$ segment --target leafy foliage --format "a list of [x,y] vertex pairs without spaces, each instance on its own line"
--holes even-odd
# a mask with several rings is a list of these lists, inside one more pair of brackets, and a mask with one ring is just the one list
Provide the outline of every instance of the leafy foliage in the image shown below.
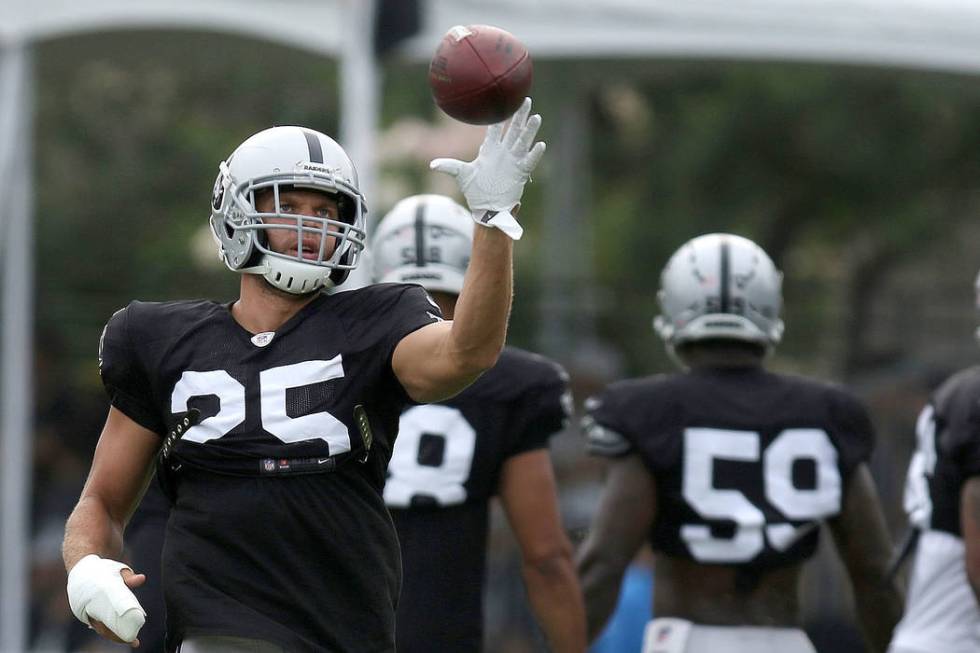
[[334,134],[337,128],[336,67],[332,62],[284,48],[210,34],[139,32],[97,35],[61,40],[42,46],[38,54],[37,179],[39,326],[62,335],[85,382],[98,383],[93,371],[98,333],[110,314],[132,299],[159,300],[206,296],[230,302],[237,294],[237,276],[227,272],[214,254],[195,254],[194,243],[214,252],[206,234],[209,200],[219,161],[252,132],[277,124],[304,124]]
[[[585,98],[589,115],[588,219],[594,235],[571,251],[557,251],[533,219],[518,252],[519,289],[512,330],[515,342],[534,347],[546,298],[539,262],[544,255],[590,260],[596,274],[564,280],[569,293],[586,283],[595,306],[581,307],[581,320],[595,323],[599,336],[628,358],[626,372],[637,373],[668,366],[650,328],[659,272],[670,253],[691,236],[712,231],[733,231],[758,240],[786,271],[787,341],[780,353],[787,366],[851,374],[881,357],[872,314],[889,300],[882,293],[892,272],[934,257],[974,219],[980,120],[975,110],[980,88],[972,79],[946,75],[826,66],[752,63],[607,61],[576,64],[536,62],[535,108],[546,116],[542,137],[551,140],[558,126],[548,120],[570,98]],[[218,161],[248,134],[274,124],[301,123],[335,134],[338,126],[337,64],[287,48],[205,33],[137,32],[92,35],[45,43],[38,51],[37,181],[39,326],[64,337],[76,374],[93,384],[94,344],[106,317],[131,298],[160,299],[205,295],[229,301],[236,295],[237,277],[191,252],[205,242],[206,209]],[[431,121],[435,115],[421,65],[393,59],[386,63],[382,124],[389,127],[408,115]],[[528,188],[526,206],[543,207],[548,200],[548,164]],[[972,261],[950,282],[968,286],[974,265]],[[422,166],[406,178],[420,181],[426,173]]]

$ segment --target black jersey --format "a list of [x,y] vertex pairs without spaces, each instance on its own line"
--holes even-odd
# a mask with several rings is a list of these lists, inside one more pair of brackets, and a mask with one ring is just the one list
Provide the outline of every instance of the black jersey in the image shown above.
[[[400,572],[396,537],[382,498],[384,477],[401,410],[409,399],[389,367],[393,350],[404,335],[439,319],[438,310],[418,286],[386,284],[315,298],[275,332],[251,335],[234,320],[227,305],[210,302],[133,303],[110,318],[100,346],[100,368],[112,405],[149,430],[164,434],[177,414],[196,407],[203,417],[177,444],[174,453],[181,466],[163,554],[164,584],[168,615],[168,649],[189,635],[235,635],[274,641],[290,651],[391,651],[394,647],[394,615]],[[371,428],[360,430],[354,412],[361,406]]]
[[910,465],[905,501],[911,522],[920,529],[944,531],[962,539],[960,520],[960,499],[962,487],[968,478],[980,474],[980,367],[972,367],[955,374],[938,389],[920,415],[916,426],[917,448]]
[[665,554],[709,564],[748,564],[764,567],[794,563],[813,554],[817,543],[819,521],[839,513],[847,479],[855,467],[870,457],[874,436],[868,414],[852,396],[832,385],[777,374],[754,368],[700,370],[615,383],[596,400],[587,401],[586,427],[592,451],[612,456],[636,452],[653,474],[657,489],[657,515],[649,538],[653,548]]
[[482,592],[485,565],[489,499],[496,494],[502,464],[510,457],[547,446],[548,437],[562,429],[568,418],[571,401],[567,388],[567,376],[558,365],[539,356],[512,348],[505,348],[496,366],[456,397],[444,403],[411,407],[401,415],[399,435],[389,467],[384,495],[393,517],[401,545],[404,579],[397,617],[398,653],[438,651],[442,653],[474,653],[482,648]]

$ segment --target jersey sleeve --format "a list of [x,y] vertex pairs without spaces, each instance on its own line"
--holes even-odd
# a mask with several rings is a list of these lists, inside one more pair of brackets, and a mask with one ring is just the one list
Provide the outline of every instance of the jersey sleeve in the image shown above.
[[622,417],[625,413],[619,408],[620,396],[611,388],[597,396],[588,398],[585,403],[585,415],[582,422],[582,428],[587,440],[588,453],[609,457],[620,457],[632,453],[634,446],[627,436],[629,426]]
[[548,378],[520,395],[521,405],[518,410],[519,422],[516,427],[519,434],[514,446],[509,453],[511,456],[530,451],[547,447],[551,436],[565,429],[570,421],[572,410],[572,397],[568,382],[569,377],[562,367],[555,364],[548,374]]
[[163,434],[166,429],[153,405],[150,384],[131,335],[132,305],[118,311],[110,318],[103,331],[99,346],[99,368],[102,381],[112,405],[140,425],[159,434]]
[[848,393],[837,390],[833,396],[832,408],[836,433],[836,442],[840,456],[839,464],[846,477],[858,466],[869,461],[874,447],[875,439],[874,428],[867,410],[859,400]]
[[444,320],[440,310],[422,286],[412,285],[405,285],[395,301],[388,307],[384,309],[390,316],[391,326],[383,343],[384,351],[389,364],[392,355],[399,342],[406,336],[424,326]]
[[442,320],[441,311],[421,286],[410,284],[385,283],[372,285],[347,293],[338,293],[338,297],[347,299],[347,303],[340,308],[342,322],[358,349],[371,349],[373,355],[389,364],[395,348],[404,337],[422,327]]

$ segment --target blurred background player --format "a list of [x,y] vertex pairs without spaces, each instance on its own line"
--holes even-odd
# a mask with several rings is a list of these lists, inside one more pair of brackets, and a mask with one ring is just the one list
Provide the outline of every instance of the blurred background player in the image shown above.
[[891,547],[874,484],[867,466],[873,443],[872,425],[862,405],[843,389],[822,382],[772,373],[763,368],[764,356],[781,340],[781,275],[764,251],[744,237],[714,233],[690,240],[673,255],[663,272],[659,297],[663,312],[654,325],[684,372],[618,382],[587,404],[586,425],[591,451],[611,458],[607,480],[591,531],[580,552],[579,565],[587,607],[590,637],[597,636],[613,608],[624,569],[646,539],[656,552],[653,620],[646,628],[644,653],[808,652],[815,649],[798,625],[798,586],[803,562],[816,551],[820,521],[827,521],[854,586],[861,625],[876,651],[884,651],[901,609],[901,594],[884,576]]
[[[916,552],[911,574],[905,613],[897,627],[889,653],[966,653],[980,650],[980,367],[973,366],[952,376],[935,393],[920,414],[916,427],[917,447],[909,466],[904,502],[914,533]],[[979,275],[975,284],[978,309],[980,305],[980,279]]]
[[[400,653],[433,651],[471,653],[482,649],[483,597],[490,498],[498,494],[522,553],[524,578],[530,602],[554,652],[585,651],[584,611],[570,544],[560,521],[554,476],[548,451],[548,438],[565,427],[572,404],[566,374],[557,363],[513,347],[506,347],[497,364],[460,395],[441,403],[409,407],[402,415],[383,493],[397,528],[403,561],[403,582],[397,613],[397,648]],[[453,319],[471,252],[474,225],[468,211],[445,196],[419,195],[401,200],[378,225],[372,246],[377,282],[417,283],[427,289],[447,319]]]

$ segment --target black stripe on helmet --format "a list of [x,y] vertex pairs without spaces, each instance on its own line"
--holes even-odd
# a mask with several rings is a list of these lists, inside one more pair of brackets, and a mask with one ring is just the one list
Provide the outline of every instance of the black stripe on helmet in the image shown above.
[[425,248],[425,223],[424,219],[425,209],[425,201],[419,201],[416,208],[415,217],[415,234],[416,256],[416,265],[421,267],[426,265]]
[[729,313],[731,309],[730,274],[730,246],[727,239],[722,238],[720,245],[720,312],[725,313]]
[[317,135],[311,131],[306,130],[302,130],[307,142],[310,158],[310,162],[315,163],[324,163],[323,154],[321,144]]

